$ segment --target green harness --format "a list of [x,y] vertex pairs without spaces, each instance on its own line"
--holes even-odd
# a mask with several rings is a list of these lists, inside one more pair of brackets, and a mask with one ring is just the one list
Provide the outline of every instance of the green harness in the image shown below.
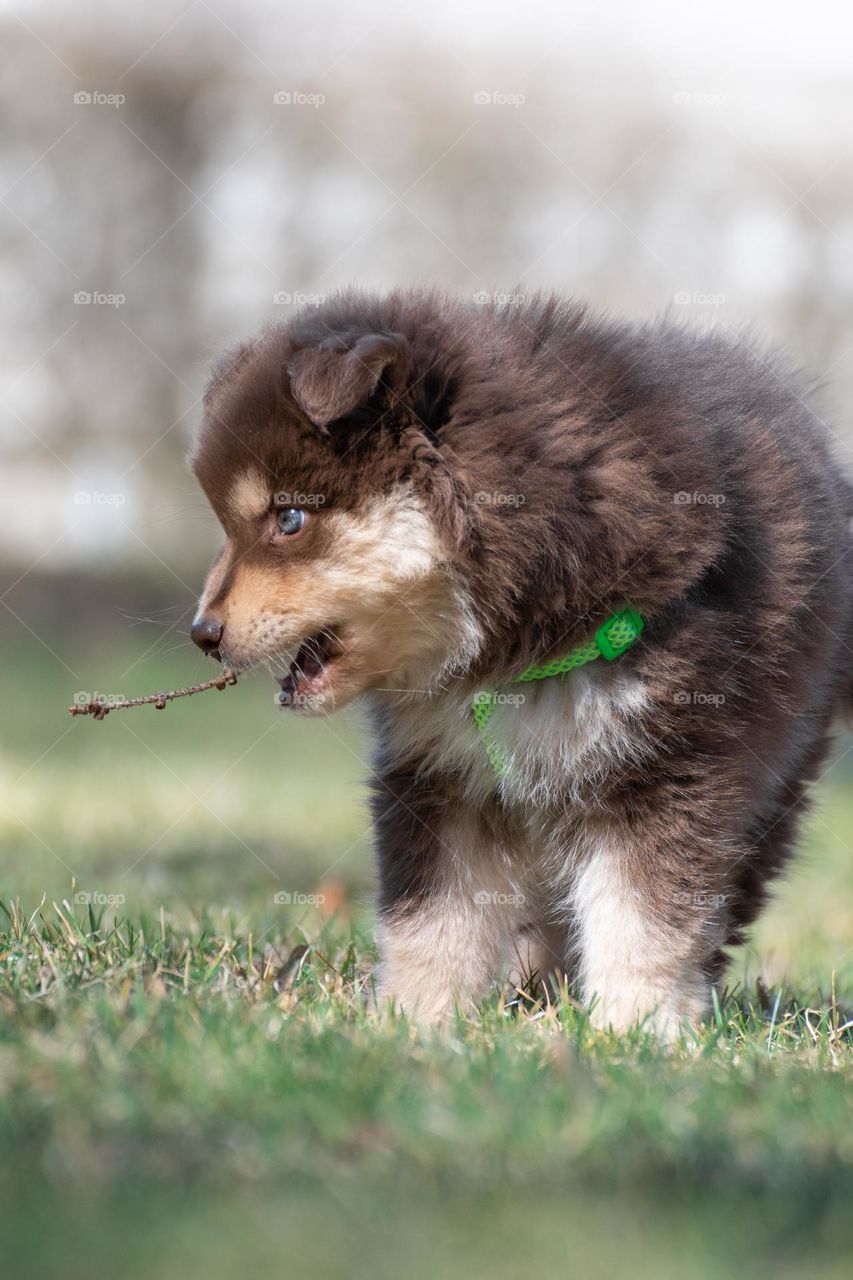
[[[643,618],[634,608],[626,607],[608,618],[595,633],[591,641],[573,649],[562,657],[543,664],[530,666],[511,683],[518,684],[564,675],[602,656],[607,660],[615,660],[634,644],[644,628]],[[498,692],[478,694],[472,703],[472,714],[488,758],[498,778],[504,777],[508,768],[508,757],[487,726],[499,699]]]

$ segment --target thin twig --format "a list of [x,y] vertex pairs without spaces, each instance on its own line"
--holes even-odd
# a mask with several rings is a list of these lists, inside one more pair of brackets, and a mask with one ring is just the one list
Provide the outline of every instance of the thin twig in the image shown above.
[[92,715],[95,720],[103,720],[110,711],[152,703],[158,711],[164,709],[167,702],[208,690],[212,688],[223,690],[229,685],[235,685],[238,677],[228,669],[212,680],[177,690],[163,691],[150,695],[110,702],[107,697],[98,698],[83,704],[69,706],[68,710],[71,715]]

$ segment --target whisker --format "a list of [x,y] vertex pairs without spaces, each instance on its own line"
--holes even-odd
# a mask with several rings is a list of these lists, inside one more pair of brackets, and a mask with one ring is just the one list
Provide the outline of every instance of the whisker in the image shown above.
[[140,625],[145,624],[169,628],[172,624],[167,620],[159,620],[143,616],[137,617],[129,614],[125,616],[128,622],[129,629]]
[[192,641],[188,640],[183,640],[166,649],[160,650],[157,656],[162,657],[175,652],[180,649],[192,646]]
[[159,609],[146,610],[144,615],[132,610],[126,609],[122,606],[115,606],[117,611],[125,617],[138,621],[140,620],[151,621],[161,616],[175,611],[182,608],[186,608],[186,601],[182,601],[175,604]]
[[122,675],[123,680],[142,662],[153,655],[158,655],[167,637],[182,621],[192,607],[192,603],[183,607],[182,611],[162,634],[156,638],[148,648],[127,669]]
[[430,697],[434,696],[434,691],[430,690],[401,688],[390,688],[377,686],[374,691],[379,692],[389,692],[405,694],[423,695]]

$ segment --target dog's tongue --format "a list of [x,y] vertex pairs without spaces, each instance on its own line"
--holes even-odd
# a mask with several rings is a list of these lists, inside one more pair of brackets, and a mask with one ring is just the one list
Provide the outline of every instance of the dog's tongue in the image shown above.
[[309,678],[315,676],[321,672],[323,665],[315,653],[306,651],[299,654],[297,658],[298,665],[301,669],[304,675]]

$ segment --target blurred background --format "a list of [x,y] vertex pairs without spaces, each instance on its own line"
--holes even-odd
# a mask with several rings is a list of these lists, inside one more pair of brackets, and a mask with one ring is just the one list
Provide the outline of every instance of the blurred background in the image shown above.
[[[210,903],[229,910],[298,911],[281,899],[318,890],[341,913],[359,906],[370,883],[369,841],[361,790],[366,747],[356,712],[319,724],[277,717],[267,676],[168,709],[72,722],[64,711],[75,695],[147,693],[211,675],[186,637],[194,600],[219,536],[184,462],[211,356],[241,335],[353,280],[371,288],[433,280],[476,299],[553,287],[634,317],[669,312],[686,322],[750,327],[815,375],[826,419],[853,471],[853,160],[851,156],[853,17],[843,2],[789,3],[593,4],[372,0],[283,5],[266,0],[151,0],[140,6],[81,0],[74,6],[13,0],[0,13],[5,58],[0,153],[3,309],[0,315],[0,413],[4,487],[0,629],[4,654],[0,754],[3,789],[1,893],[28,903],[78,893],[189,914]],[[743,958],[745,968],[827,984],[833,968],[850,975],[853,889],[853,771],[843,743],[821,787],[807,854]]]

